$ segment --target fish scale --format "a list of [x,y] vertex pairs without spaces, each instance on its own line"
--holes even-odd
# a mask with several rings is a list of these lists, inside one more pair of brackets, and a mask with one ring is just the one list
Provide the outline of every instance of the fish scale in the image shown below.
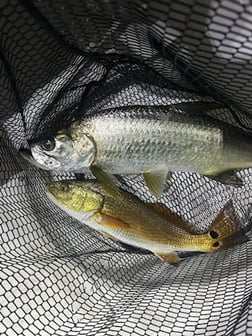
[[67,213],[90,227],[116,240],[138,247],[150,250],[163,260],[172,263],[178,262],[179,258],[176,251],[190,251],[213,252],[222,248],[226,248],[243,242],[245,238],[242,233],[238,231],[238,227],[235,222],[235,216],[232,204],[230,201],[215,219],[206,233],[200,234],[193,232],[191,226],[182,218],[161,204],[146,204],[136,197],[125,191],[121,190],[120,196],[114,196],[106,192],[104,188],[97,181],[85,180],[80,181],[72,180],[67,180],[49,183],[46,186],[49,198],[58,206]]
[[[130,114],[120,110],[111,110],[104,114],[91,117],[87,125],[82,124],[82,131],[89,133],[96,142],[97,152],[95,163],[107,167],[111,172],[116,174],[125,173],[130,173],[134,174],[149,168],[166,164],[171,170],[175,170],[183,168],[190,171],[198,171],[202,173],[220,157],[220,153],[223,146],[223,137],[220,129],[216,127],[206,127],[203,117],[200,124],[195,122],[199,117],[193,118],[180,113],[174,116],[174,112],[170,112],[164,113],[162,108],[155,113],[150,113],[153,118],[144,119],[140,108]],[[201,160],[196,161],[199,151],[202,155]],[[120,170],[124,167],[124,171]]]
[[243,181],[235,174],[236,170],[252,167],[252,137],[235,127],[209,116],[205,112],[224,107],[220,104],[212,102],[195,102],[193,103],[183,103],[167,106],[135,106],[112,109],[88,116],[75,122],[67,129],[60,130],[55,134],[38,139],[31,144],[31,153],[21,152],[26,159],[40,168],[59,171],[81,173],[91,172],[110,193],[118,194],[118,189],[113,175],[142,174],[149,190],[157,197],[161,196],[168,176],[174,171],[182,171],[202,174],[223,183],[236,187],[243,186]]

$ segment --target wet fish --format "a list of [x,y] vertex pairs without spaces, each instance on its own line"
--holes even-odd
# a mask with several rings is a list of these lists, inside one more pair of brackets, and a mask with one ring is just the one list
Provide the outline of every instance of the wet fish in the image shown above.
[[74,122],[68,129],[63,129],[54,134],[33,141],[31,145],[31,153],[23,151],[21,153],[26,159],[43,169],[72,172],[88,172],[89,168],[95,176],[107,190],[116,193],[116,181],[113,175],[118,174],[143,174],[146,183],[153,195],[160,196],[168,177],[171,176],[170,172],[177,171],[195,172],[234,186],[241,186],[242,182],[235,174],[236,170],[252,167],[252,137],[243,133],[235,127],[210,117],[202,112],[224,107],[220,104],[212,102],[199,102],[195,103],[182,103],[169,106],[136,106],[111,109],[99,114],[93,115]]
[[75,180],[66,180],[58,182],[54,182],[46,184],[47,193],[52,202],[54,203],[68,214],[81,222],[113,239],[138,247],[146,249],[151,251],[161,259],[166,262],[173,264],[180,261],[177,251],[190,251],[213,252],[242,242],[246,239],[243,234],[239,232],[235,221],[235,217],[232,202],[228,202],[213,222],[208,231],[203,234],[197,234],[186,221],[163,205],[158,203],[152,204],[148,204],[143,202],[133,195],[125,191],[121,190],[120,197],[116,197],[106,192],[102,186],[96,181],[88,180],[79,181]]

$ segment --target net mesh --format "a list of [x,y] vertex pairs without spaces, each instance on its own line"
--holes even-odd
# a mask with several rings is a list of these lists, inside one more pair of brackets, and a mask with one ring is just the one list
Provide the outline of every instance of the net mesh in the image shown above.
[[[76,177],[72,174],[57,174],[35,168],[19,156],[18,148],[28,146],[28,140],[41,135],[45,131],[66,125],[72,118],[118,106],[141,105],[168,105],[175,102],[219,100],[228,106],[212,113],[217,117],[246,130],[251,130],[252,56],[252,7],[249,1],[159,1],[128,1],[96,0],[90,1],[2,0],[0,4],[1,21],[0,80],[1,93],[0,108],[0,151],[1,157],[0,182],[1,250],[0,265],[0,334],[8,336],[17,335],[31,336],[120,335],[187,335],[252,335],[252,245],[250,241],[230,249],[211,254],[185,255],[185,260],[175,267],[163,263],[150,253],[112,241],[69,217],[50,202],[45,195],[44,182]],[[162,196],[162,202],[189,221],[200,232],[204,232],[226,202],[232,198],[239,226],[244,227],[250,222],[252,194],[252,169],[240,171],[239,176],[244,182],[244,187],[234,189],[195,174],[174,173],[171,185]],[[145,201],[153,201],[140,176],[119,177],[119,184]]]

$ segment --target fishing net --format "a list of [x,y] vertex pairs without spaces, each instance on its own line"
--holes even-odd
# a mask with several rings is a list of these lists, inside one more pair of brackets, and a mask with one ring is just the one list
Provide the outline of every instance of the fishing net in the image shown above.
[[[66,215],[48,200],[45,193],[44,183],[65,178],[82,178],[73,174],[59,174],[38,169],[21,158],[18,153],[19,147],[28,147],[28,141],[46,131],[66,125],[71,119],[113,107],[139,105],[167,105],[178,102],[197,101],[221,101],[224,107],[212,112],[215,117],[229,122],[246,131],[252,130],[252,82],[252,6],[249,0],[232,1],[170,0],[129,1],[95,0],[91,1],[41,0],[2,0],[0,4],[1,47],[0,51],[1,85],[0,115],[1,129],[0,209],[1,213],[0,298],[0,334],[5,336],[22,335],[26,336],[127,335],[191,336],[196,335],[252,335],[252,241],[212,254],[183,255],[183,261],[176,267],[165,264],[152,254],[108,239]],[[242,188],[228,187],[199,175],[179,172],[173,175],[170,187],[166,189],[161,201],[188,221],[200,232],[204,232],[225,204],[232,198],[239,227],[244,228],[250,223],[252,194],[252,169],[247,169],[237,173],[244,183]],[[118,178],[121,186],[145,201],[153,201],[140,176],[122,177]]]

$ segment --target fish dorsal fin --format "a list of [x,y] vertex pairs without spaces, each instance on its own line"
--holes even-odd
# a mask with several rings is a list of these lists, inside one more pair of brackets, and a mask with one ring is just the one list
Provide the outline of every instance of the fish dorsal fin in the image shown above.
[[210,102],[202,101],[199,101],[195,102],[188,102],[171,105],[172,108],[175,108],[181,110],[182,112],[189,113],[193,115],[204,115],[204,112],[211,111],[220,108],[224,108],[225,106],[217,102]]
[[187,232],[194,235],[197,234],[198,234],[197,231],[192,228],[188,223],[188,222],[168,208],[163,204],[159,203],[150,203],[149,206],[151,206],[154,211],[159,213],[164,219],[166,219],[171,222],[175,225],[181,228]]
[[159,168],[147,171],[146,170],[143,174],[144,179],[147,186],[150,191],[154,196],[159,197],[160,197],[164,189],[167,179],[171,177],[171,172],[169,175],[169,170],[166,168],[162,168],[158,169]]
[[94,165],[90,167],[90,169],[92,173],[96,178],[102,186],[106,192],[107,192],[113,196],[116,197],[121,197],[120,189],[117,187],[116,182],[116,178],[111,174],[102,169],[103,168],[97,165]]

